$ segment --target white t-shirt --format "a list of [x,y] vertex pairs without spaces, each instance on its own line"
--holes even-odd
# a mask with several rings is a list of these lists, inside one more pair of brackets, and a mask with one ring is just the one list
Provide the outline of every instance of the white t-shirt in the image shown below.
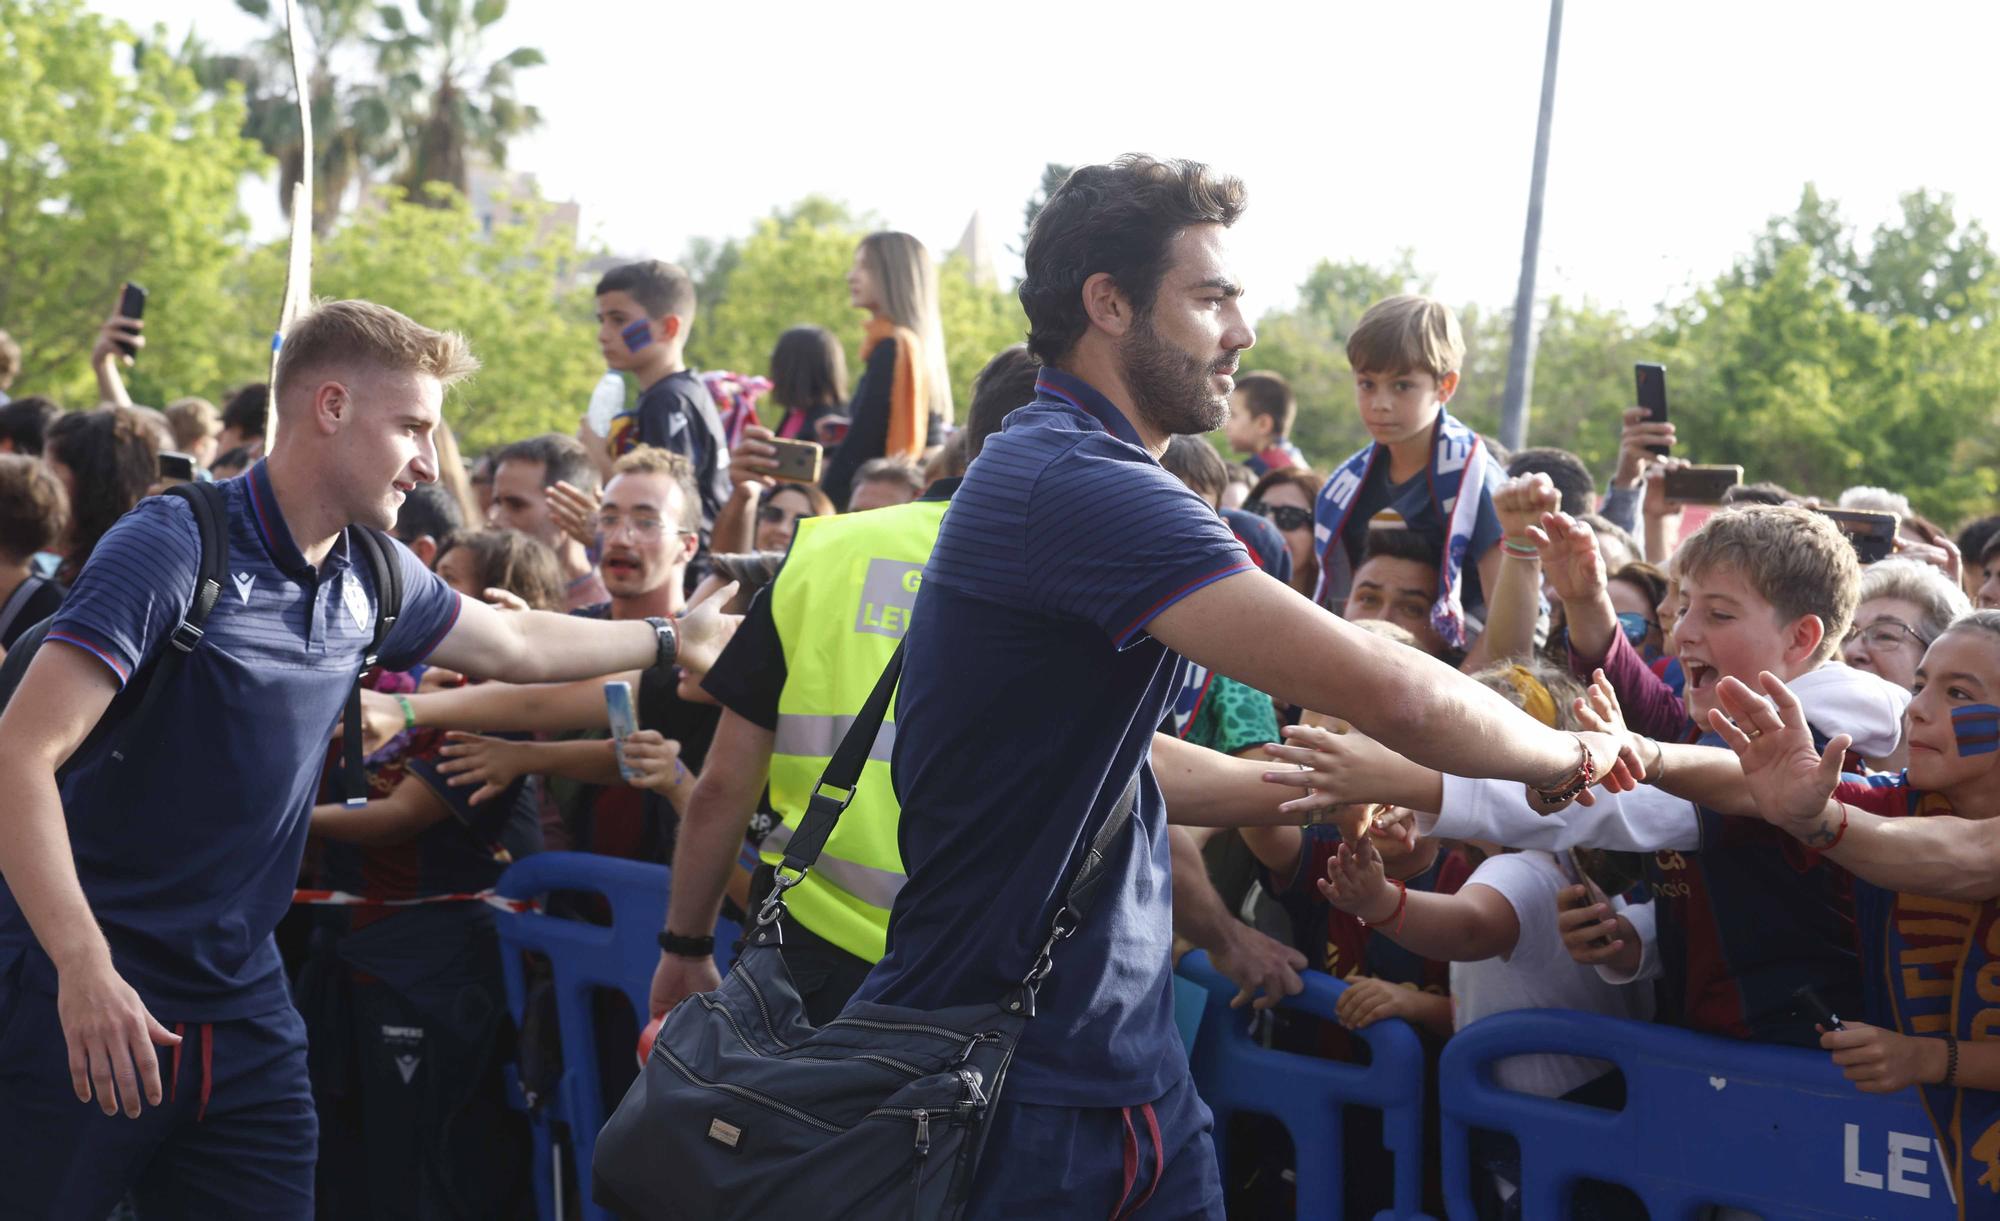
[[[1561,1008],[1645,1021],[1652,1015],[1652,989],[1646,984],[1619,986],[1602,980],[1594,969],[1574,961],[1564,946],[1557,927],[1557,895],[1565,887],[1574,883],[1549,853],[1530,850],[1490,857],[1475,870],[1464,886],[1486,886],[1506,898],[1517,916],[1521,933],[1511,955],[1451,965],[1450,980],[1455,1029],[1462,1029],[1486,1016],[1518,1009]],[[1494,1064],[1494,1080],[1505,1088],[1547,1097],[1557,1097],[1607,1072],[1612,1066],[1602,1061],[1572,1056],[1538,1054],[1509,1057]]]

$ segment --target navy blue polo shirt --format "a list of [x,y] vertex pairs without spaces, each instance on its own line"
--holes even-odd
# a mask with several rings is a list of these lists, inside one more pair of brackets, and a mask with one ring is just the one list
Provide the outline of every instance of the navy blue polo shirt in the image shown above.
[[1171,885],[1164,802],[1148,763],[1152,736],[1178,691],[1180,659],[1144,631],[1154,616],[1203,586],[1254,567],[1218,514],[1159,465],[1118,410],[1085,382],[1044,368],[1034,402],[1012,413],[983,449],[952,501],[912,612],[891,767],[902,809],[898,840],[908,880],[892,909],[886,955],[856,994],[866,1000],[925,1007],[997,1002],[1028,972],[1048,930],[1079,845],[1095,833],[1135,773],[1141,778],[1136,815],[1111,851],[1098,903],[1075,936],[1060,945],[1009,1075],[1009,1096],[1033,1103],[1076,1106],[1130,1105],[1156,1099],[1188,1072],[1173,1022],[1170,971]]
[[[301,865],[310,809],[330,737],[373,632],[377,608],[372,572],[343,535],[319,571],[307,564],[280,514],[264,464],[229,482],[229,581],[206,623],[205,636],[161,693],[144,726],[127,723],[74,759],[60,790],[81,887],[108,939],[116,968],[161,1021],[217,1021],[266,1013],[289,1002],[272,931],[288,908]],[[191,506],[174,496],[145,499],[104,535],[51,626],[48,641],[86,650],[124,683],[156,654],[192,599],[201,546]],[[382,653],[389,669],[405,669],[425,659],[456,623],[460,597],[398,544],[405,602]],[[25,950],[36,956],[29,978],[48,985],[54,977],[9,889],[0,881],[0,968]]]

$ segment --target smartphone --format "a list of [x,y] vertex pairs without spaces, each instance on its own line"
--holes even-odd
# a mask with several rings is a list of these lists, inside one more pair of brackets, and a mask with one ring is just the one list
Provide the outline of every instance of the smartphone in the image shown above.
[[[1664,423],[1669,420],[1665,381],[1665,370],[1662,364],[1641,362],[1634,364],[1636,396],[1636,404],[1645,409],[1649,422]],[[1664,456],[1670,452],[1667,446],[1654,445],[1647,447],[1653,454]]]
[[630,783],[636,776],[626,765],[622,749],[624,740],[637,732],[638,728],[632,687],[628,681],[613,681],[603,684],[614,750],[621,775]]
[[[147,291],[137,283],[126,282],[123,287],[119,309],[119,316],[135,320],[143,318],[147,299]],[[136,357],[137,348],[120,340],[116,346],[128,357]]]
[[1843,1023],[1818,994],[1809,986],[1802,986],[1793,992],[1793,1000],[1819,1025],[1830,1031],[1845,1029]]
[[1671,502],[1703,504],[1721,504],[1726,491],[1742,483],[1743,469],[1740,465],[1693,465],[1666,471],[1664,479],[1665,498]]
[[1882,511],[1821,508],[1816,511],[1832,519],[1853,545],[1860,563],[1867,565],[1886,559],[1893,553],[1899,525],[1896,515]]
[[158,456],[158,474],[161,480],[176,483],[192,482],[196,480],[198,468],[192,456],[188,454],[174,451],[161,451]]
[[804,483],[815,483],[819,481],[823,448],[816,442],[772,438],[765,442],[776,450],[774,476],[779,479]]
[[1569,851],[1570,863],[1578,878],[1592,883],[1609,899],[1625,894],[1644,879],[1644,867],[1640,853],[1573,847]]
[[650,319],[638,319],[621,329],[620,334],[629,352],[636,353],[653,343],[650,328]]

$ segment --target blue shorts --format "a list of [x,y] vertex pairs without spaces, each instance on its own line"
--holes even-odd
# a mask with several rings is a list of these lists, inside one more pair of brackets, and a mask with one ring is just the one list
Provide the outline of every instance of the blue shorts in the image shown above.
[[1213,1118],[1187,1077],[1153,1103],[1128,1107],[1079,1108],[1008,1102],[1003,1092],[975,1177],[967,1221],[1008,1218],[1163,1221],[1186,1218],[1224,1221],[1223,1197],[1212,1141]]
[[159,1107],[145,1107],[138,1119],[104,1115],[95,1102],[79,1103],[73,1090],[55,996],[22,983],[20,970],[0,973],[0,1148],[0,1218],[102,1218],[130,1192],[142,1218],[311,1219],[313,1212],[313,1171],[317,1126],[308,1083],[304,1024],[292,1006],[253,1018],[182,1026],[178,1062],[171,1048],[158,1048],[164,1099]]

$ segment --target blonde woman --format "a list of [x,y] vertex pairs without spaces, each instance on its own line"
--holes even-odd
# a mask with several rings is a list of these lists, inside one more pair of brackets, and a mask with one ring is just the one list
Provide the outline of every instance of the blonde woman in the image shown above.
[[870,312],[862,350],[865,367],[848,408],[849,431],[830,460],[821,483],[835,504],[846,504],[856,470],[868,460],[888,456],[918,460],[951,415],[952,405],[938,302],[937,267],[923,244],[909,234],[884,230],[867,236],[859,245],[848,278],[851,305]]

